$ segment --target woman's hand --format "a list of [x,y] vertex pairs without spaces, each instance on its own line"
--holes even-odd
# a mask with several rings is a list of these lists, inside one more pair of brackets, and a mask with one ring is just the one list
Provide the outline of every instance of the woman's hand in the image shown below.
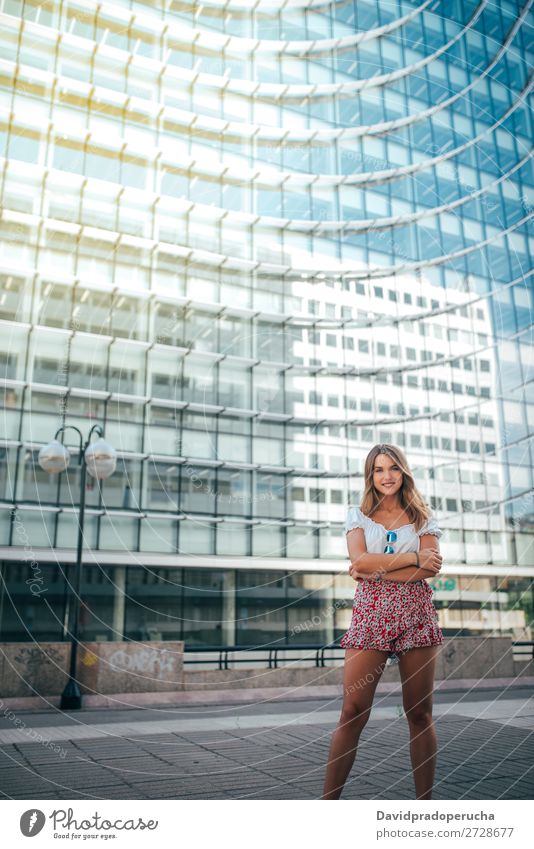
[[357,568],[356,564],[351,562],[348,571],[349,575],[356,581],[362,581],[362,577],[357,574]]
[[441,568],[443,560],[442,556],[435,548],[426,548],[419,551],[419,562],[420,568],[424,568],[432,572],[432,574],[437,574]]

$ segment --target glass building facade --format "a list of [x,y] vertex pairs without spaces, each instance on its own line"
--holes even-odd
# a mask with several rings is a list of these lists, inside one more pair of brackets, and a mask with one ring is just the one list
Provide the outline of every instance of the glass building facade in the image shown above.
[[0,115],[0,371],[2,404],[0,442],[0,641],[62,639],[67,634],[66,600],[75,560],[79,474],[76,452],[66,473],[49,476],[37,464],[37,454],[64,422],[87,432],[97,422],[120,454],[116,472],[107,482],[87,484],[82,622],[83,639],[185,639],[186,646],[303,644],[331,641],[348,628],[353,592],[342,525],[349,505],[360,503],[364,457],[375,442],[391,442],[404,448],[421,490],[442,526],[443,573],[433,584],[443,633],[532,637],[534,559],[532,342],[534,173],[532,156],[533,2],[258,0],[152,0],[0,0]]

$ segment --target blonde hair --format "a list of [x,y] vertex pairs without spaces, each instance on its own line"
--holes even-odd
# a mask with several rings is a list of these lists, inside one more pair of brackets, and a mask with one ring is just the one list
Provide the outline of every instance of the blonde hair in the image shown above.
[[402,472],[403,480],[398,494],[401,506],[415,526],[417,532],[432,514],[425,502],[415,483],[414,478],[403,451],[399,448],[390,444],[378,444],[371,449],[365,460],[364,473],[364,490],[359,509],[370,518],[380,505],[380,497],[374,486],[373,477],[374,464],[378,454],[386,454],[396,463]]

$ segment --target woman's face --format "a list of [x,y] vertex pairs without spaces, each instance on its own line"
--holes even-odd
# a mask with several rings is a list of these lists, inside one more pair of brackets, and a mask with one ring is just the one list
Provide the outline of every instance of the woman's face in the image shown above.
[[373,473],[373,482],[374,486],[378,492],[383,495],[391,495],[399,492],[403,481],[403,476],[400,468],[392,458],[385,454],[379,454],[375,459]]

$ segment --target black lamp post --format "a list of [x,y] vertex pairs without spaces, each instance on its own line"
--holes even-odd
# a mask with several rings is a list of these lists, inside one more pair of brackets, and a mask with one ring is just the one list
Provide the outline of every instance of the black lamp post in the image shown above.
[[[80,616],[83,538],[86,483],[86,472],[96,479],[107,479],[116,469],[116,450],[103,439],[103,429],[96,423],[90,430],[87,439],[84,444],[82,433],[77,427],[68,425],[58,429],[52,442],[40,450],[38,458],[39,466],[48,473],[60,473],[68,467],[70,460],[70,454],[67,448],[58,440],[58,436],[68,429],[76,431],[79,438],[80,491],[78,521],[78,531],[74,593],[74,598],[69,597],[69,611],[74,606],[74,614],[70,628],[71,644],[69,678],[61,697],[60,708],[64,710],[80,709],[82,705],[82,697],[76,675],[79,622]],[[91,443],[92,434],[96,432],[100,438]]]

